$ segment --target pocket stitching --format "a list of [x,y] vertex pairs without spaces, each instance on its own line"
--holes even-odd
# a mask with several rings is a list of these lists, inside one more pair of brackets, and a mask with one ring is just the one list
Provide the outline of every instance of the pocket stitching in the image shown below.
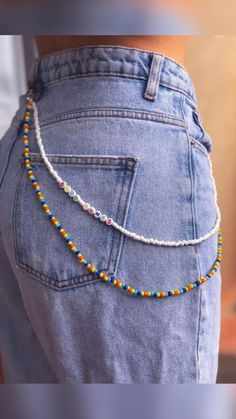
[[[102,108],[96,109],[83,109],[73,112],[66,113],[62,113],[50,118],[41,120],[41,127],[46,127],[52,125],[56,123],[65,122],[73,120],[79,120],[89,118],[120,118],[138,120],[144,120],[148,122],[164,123],[170,125],[184,127],[185,121],[181,118],[167,114],[163,113],[143,111],[136,109]],[[35,127],[33,122],[30,127],[30,131],[34,131]]]
[[[24,190],[26,186],[26,180],[24,183],[23,177],[25,173],[25,169],[23,165],[20,165],[19,172],[21,172],[19,176],[14,198],[14,217],[13,238],[17,265],[28,273],[41,283],[57,290],[66,290],[75,287],[79,287],[99,281],[99,278],[94,278],[94,274],[85,274],[61,280],[55,279],[38,271],[22,261],[19,254],[19,235],[17,223],[17,218],[19,203],[20,189],[21,185],[24,185]],[[116,214],[117,220],[119,217],[121,198],[123,194],[125,181],[125,170],[127,170],[135,173],[139,159],[132,157],[122,157],[117,157],[117,159],[122,160],[127,163],[128,159],[130,164],[132,160],[132,169],[130,169],[125,165],[121,167],[115,166],[119,169],[124,169],[122,185],[119,197],[119,206]],[[118,260],[117,260],[122,244],[122,240],[118,238],[117,251],[115,248],[116,235],[114,231],[110,253],[107,267],[101,268],[103,270],[108,271],[109,265],[112,263],[115,271]],[[128,185],[127,188],[127,192],[124,203],[125,209],[127,204],[127,198],[130,185],[132,178],[127,180]],[[88,278],[81,283],[80,278]],[[115,168],[112,166],[107,166],[111,169]],[[109,275],[113,274],[115,272],[109,272]],[[96,157],[101,158],[101,156],[93,156]],[[42,165],[39,161],[36,163]],[[20,158],[18,162],[22,162]]]

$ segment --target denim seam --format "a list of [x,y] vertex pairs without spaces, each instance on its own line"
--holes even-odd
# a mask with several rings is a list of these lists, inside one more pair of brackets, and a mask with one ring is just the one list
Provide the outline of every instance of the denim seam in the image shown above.
[[[66,280],[62,280],[54,279],[53,278],[43,274],[44,273],[39,272],[30,266],[17,259],[18,265],[19,267],[23,269],[37,280],[42,283],[53,287],[59,290],[62,290],[66,288],[73,287],[81,287],[85,285],[99,281],[99,278],[94,278],[94,275],[90,274],[88,274],[72,277]],[[83,283],[79,280],[83,278],[84,278]],[[109,270],[106,268],[101,268],[104,270]],[[62,286],[60,285],[63,284]]]
[[[123,221],[122,226],[125,227],[126,225],[129,211],[132,198],[135,181],[136,180],[137,170],[136,171],[135,169],[134,174],[131,178],[130,176],[129,184],[127,188],[127,192],[126,209],[123,217]],[[122,242],[120,247],[115,269],[115,273],[117,273],[119,265],[120,260],[122,253],[124,242],[125,237],[122,234],[121,240]],[[136,163],[136,168],[139,163],[137,161]]]
[[[122,191],[120,195],[119,207],[118,209],[117,216],[119,217],[120,208],[122,196],[124,196],[124,201],[123,205],[125,210],[121,213],[121,217],[123,215],[121,222],[122,226],[125,227],[125,224],[127,215],[130,205],[130,199],[133,190],[132,185],[135,179],[135,176],[137,172],[137,166],[138,162],[136,162],[135,167],[133,174],[134,175],[129,175],[129,180],[127,176],[127,180],[124,172],[124,174],[122,186]],[[120,240],[119,246],[117,246],[117,254],[115,259],[114,260],[114,271],[116,274],[118,267],[120,258],[124,242],[124,237],[121,233],[119,242]],[[126,185],[126,191],[124,194],[124,189]]]
[[[202,349],[201,337],[204,332],[204,311],[203,311],[205,303],[204,300],[204,296],[205,288],[200,287],[199,292],[200,296],[199,297],[199,311],[198,332],[197,348],[198,364],[198,383],[202,382],[201,381],[201,372],[202,368],[201,364],[204,357],[204,352]],[[194,161],[194,152],[198,152],[205,158],[207,157],[206,152],[202,150],[198,147],[193,147],[192,150],[192,158]],[[201,260],[200,255],[201,257],[200,251],[201,253],[201,245],[198,245],[198,263],[199,275],[202,275]]]
[[[194,196],[193,198],[194,191],[193,178],[193,174],[191,160],[191,145],[189,139],[188,125],[186,119],[185,121],[185,131],[187,143],[188,153],[188,161],[189,171],[191,186],[191,208],[192,222],[193,234],[193,238],[197,237],[196,236],[195,225],[196,222],[195,217],[195,211],[193,203]],[[182,95],[181,102],[181,109],[183,118],[185,119],[184,104],[184,98]]]
[[[201,286],[199,290],[198,288],[199,297],[198,308],[199,312],[198,314],[197,335],[196,355],[197,359],[197,372],[196,379],[197,383],[199,383],[200,371],[201,365],[200,364],[201,360],[199,347],[200,337],[200,333],[202,321],[202,291]],[[196,210],[196,182],[194,172],[194,168],[193,164],[194,154],[193,155],[194,150],[189,142],[190,150],[190,156],[192,169],[193,183],[193,204],[194,218],[195,234],[198,235],[197,223]],[[200,261],[199,244],[198,246],[194,246],[196,252],[197,262],[197,268],[198,274],[200,277],[201,273],[201,265]]]
[[122,74],[118,72],[103,72],[105,73],[99,72],[101,73],[95,72],[90,72],[86,73],[73,75],[70,75],[61,77],[57,80],[54,80],[44,83],[43,82],[44,88],[50,88],[55,86],[61,83],[62,82],[69,80],[76,80],[82,78],[80,79],[87,77],[120,77],[126,79],[131,79],[147,81],[147,76],[136,75],[132,74],[126,74],[124,73]]
[[[110,261],[112,261],[112,266],[114,266],[114,271],[116,274],[116,267],[117,263],[116,262],[119,254],[119,250],[121,246],[122,248],[123,239],[122,241],[123,236],[121,233],[120,235],[118,231],[119,237],[117,235],[117,238],[115,237],[116,235],[114,231],[113,238],[113,254],[111,250],[110,255]],[[117,220],[119,220],[119,215],[121,207],[121,200],[123,193],[124,189],[125,177],[125,173],[124,171],[123,176],[122,185],[120,195],[119,203],[117,213]],[[115,248],[114,245],[115,240],[117,240],[117,249],[116,249]],[[116,250],[116,255],[115,256],[115,251]],[[126,205],[126,200],[125,203]],[[125,210],[125,205],[124,208]]]
[[[157,113],[131,109],[107,108],[98,108],[96,109],[89,109],[81,110],[58,114],[53,117],[46,119],[42,120],[40,124],[42,127],[69,120],[74,120],[86,118],[106,118],[115,117],[119,118],[130,119],[145,120],[151,122],[163,123],[180,127],[184,127],[185,123],[183,119],[166,114]],[[30,127],[30,131],[34,131],[35,127],[33,123]]]
[[[125,227],[127,215],[130,205],[130,200],[132,195],[133,189],[133,183],[134,183],[137,171],[137,167],[139,163],[139,159],[134,162],[134,169],[132,174],[129,174],[129,176],[125,176],[125,172],[124,174],[122,188],[122,192],[120,196],[119,208],[120,206],[121,201],[123,194],[124,196],[124,201],[123,205],[125,210],[121,213],[121,217],[123,215],[122,219],[121,220],[122,226]],[[124,236],[121,234],[119,247],[117,249],[117,254],[116,259],[114,262],[115,266],[114,267],[114,272],[116,273],[117,271],[124,242]],[[124,195],[124,189],[126,185],[126,191]],[[119,209],[118,211],[118,217],[119,215]]]
[[[142,80],[146,82],[148,78],[148,76],[139,76],[128,74],[122,74],[118,72],[109,72],[105,73],[89,72],[90,73],[86,73],[78,75],[73,75],[61,77],[61,78],[57,80],[53,80],[44,84],[44,88],[50,88],[55,86],[61,83],[62,82],[69,80],[76,80],[80,78],[88,77],[92,76],[93,77],[108,77],[120,77],[125,79],[129,79]],[[185,90],[171,84],[160,81],[160,86],[167,88],[171,90],[177,91],[183,94],[190,99],[193,100],[193,99]]]
[[[112,265],[112,269],[114,274],[116,271],[116,260],[118,256],[119,252],[119,248],[122,244],[121,240],[122,238],[122,235],[120,235],[121,237],[117,237],[116,234],[118,232],[113,232],[112,242],[111,249],[109,257],[109,261],[108,266]],[[119,203],[118,208],[116,214],[116,219],[119,220],[119,214],[120,208],[121,198],[123,194],[123,190],[125,178],[125,170],[123,170],[123,177],[121,189],[119,199]],[[117,240],[117,252],[115,248],[115,243]],[[116,257],[115,255],[116,252]]]
[[[52,155],[48,155],[50,161],[58,165],[73,165],[77,167],[89,168],[94,169],[102,169],[104,168],[110,170],[114,169],[121,170],[134,171],[136,162],[140,160],[136,157],[125,157],[119,156],[115,157],[99,155],[94,156],[84,155]],[[37,165],[44,165],[41,155],[37,153],[31,153],[31,163],[37,163]],[[22,157],[21,161],[22,165],[24,163],[24,159]],[[109,159],[112,163],[108,163]],[[90,159],[91,163],[88,163]],[[104,162],[107,160],[107,163]]]
[[[196,238],[197,230],[196,216],[195,197],[195,180],[193,167],[192,152],[192,148],[191,144],[189,140],[189,131],[187,122],[185,119],[185,131],[187,140],[188,148],[189,170],[190,177],[191,181],[191,207],[193,227],[193,234]],[[199,293],[199,307],[198,322],[197,335],[196,356],[195,360],[196,364],[195,377],[198,384],[199,378],[199,342],[200,328],[201,314],[200,316],[201,310],[201,293]],[[196,257],[196,265],[198,276],[200,273],[200,264],[198,247],[194,245],[194,249]],[[184,105],[184,96],[182,96],[181,107],[183,118],[185,118]]]
[[161,57],[167,58],[167,59],[175,64],[180,68],[187,73],[187,72],[186,68],[182,65],[180,64],[172,58],[168,56],[153,51],[140,48],[129,47],[120,45],[106,45],[101,44],[97,45],[85,45],[80,47],[70,48],[63,51],[57,51],[50,53],[46,54],[42,59],[43,62],[44,58],[46,60],[50,57],[56,57],[61,55],[64,53],[72,53],[80,50],[87,49],[95,49],[99,48],[106,49],[120,49],[128,51],[132,50],[133,51],[141,52],[146,53],[150,55],[155,53],[157,55]]
[[16,183],[12,202],[12,227],[11,227],[13,242],[14,251],[15,255],[15,260],[17,266],[18,258],[18,252],[16,240],[17,219],[17,209],[20,191],[20,187],[21,179],[23,175],[23,171],[20,164],[18,166],[17,175],[17,179],[18,179]]

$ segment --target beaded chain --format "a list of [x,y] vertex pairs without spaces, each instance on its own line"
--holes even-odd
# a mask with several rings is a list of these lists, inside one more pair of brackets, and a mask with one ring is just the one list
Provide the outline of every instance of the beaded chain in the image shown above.
[[134,232],[128,230],[114,221],[113,219],[87,202],[64,180],[60,177],[49,160],[46,154],[41,137],[40,128],[37,105],[32,101],[34,113],[34,118],[36,138],[41,156],[49,172],[56,181],[59,186],[74,202],[79,204],[89,214],[94,216],[98,220],[109,226],[111,226],[118,230],[124,235],[134,240],[142,242],[146,244],[161,246],[176,247],[192,245],[196,245],[206,240],[218,231],[220,224],[221,217],[219,208],[217,202],[217,192],[213,174],[211,161],[208,155],[208,157],[211,173],[212,183],[214,191],[214,198],[217,216],[215,225],[208,233],[196,239],[173,241],[167,241],[150,238],[139,235]]
[[69,248],[78,260],[89,272],[94,274],[99,279],[115,286],[125,291],[131,295],[143,297],[152,297],[157,299],[168,298],[166,297],[177,296],[189,292],[203,284],[215,275],[219,268],[222,257],[222,237],[220,227],[218,230],[218,245],[217,256],[211,270],[204,276],[199,277],[199,279],[184,286],[184,287],[167,291],[163,291],[155,292],[157,291],[138,290],[112,275],[108,275],[105,271],[99,269],[93,264],[87,261],[81,252],[79,251],[67,232],[62,226],[47,204],[45,197],[42,192],[39,184],[34,173],[30,158],[29,140],[28,133],[31,114],[33,107],[33,100],[28,96],[27,101],[23,128],[24,132],[23,136],[24,146],[24,163],[27,171],[28,177],[34,187],[37,197],[41,204],[42,208],[47,215],[50,221],[58,231],[61,237],[63,237]]

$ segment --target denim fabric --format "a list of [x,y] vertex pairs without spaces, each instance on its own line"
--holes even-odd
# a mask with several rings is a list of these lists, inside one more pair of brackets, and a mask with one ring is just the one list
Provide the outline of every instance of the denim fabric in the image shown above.
[[[151,383],[214,383],[217,373],[220,317],[220,272],[206,284],[188,294],[163,300],[144,299],[128,295],[88,274],[75,258],[43,212],[25,172],[23,161],[22,121],[25,103],[24,95],[11,126],[0,144],[0,229],[1,235],[0,338],[5,377],[8,382]],[[215,223],[216,213],[210,167],[208,158],[211,148],[211,140],[204,128],[197,107],[194,87],[185,69],[169,58],[146,51],[126,48],[101,46],[76,49],[49,55],[36,62],[33,81],[34,97],[37,102],[42,136],[46,152],[58,173],[83,197],[131,231],[163,240],[189,240],[207,233]],[[36,142],[33,121],[29,133],[33,167],[49,205],[85,256],[100,268],[115,274],[140,289],[165,290],[183,286],[209,271],[217,256],[217,235],[198,245],[173,248],[152,246],[139,243],[100,223],[77,206],[59,189],[43,163]]]

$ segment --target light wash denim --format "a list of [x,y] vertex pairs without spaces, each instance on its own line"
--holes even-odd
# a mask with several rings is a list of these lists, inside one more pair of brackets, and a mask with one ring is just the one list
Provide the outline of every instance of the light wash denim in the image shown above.
[[[187,294],[160,300],[135,297],[97,279],[80,265],[43,212],[27,177],[22,158],[23,146],[22,123],[26,97],[22,96],[18,110],[9,129],[0,144],[0,230],[1,234],[0,331],[1,351],[6,382],[123,383],[215,383],[218,360],[220,313],[220,273],[200,287]],[[38,105],[41,133],[46,151],[59,174],[83,197],[131,231],[163,240],[189,240],[200,236],[212,229],[216,220],[214,193],[208,156],[211,149],[211,140],[204,128],[197,108],[194,87],[185,69],[169,58],[146,51],[121,47],[97,46],[70,50],[46,56],[36,62],[33,80],[34,98]],[[29,134],[32,164],[49,206],[69,233],[85,257],[109,273],[113,273],[139,289],[166,290],[184,286],[210,270],[217,253],[217,234],[199,245],[173,248],[152,246],[137,242],[98,221],[72,202],[57,186],[41,159],[32,122]]]

